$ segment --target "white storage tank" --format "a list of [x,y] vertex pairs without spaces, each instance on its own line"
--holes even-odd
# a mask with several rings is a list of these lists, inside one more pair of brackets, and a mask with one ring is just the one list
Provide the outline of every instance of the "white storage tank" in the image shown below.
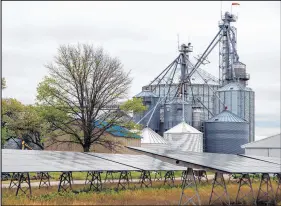
[[177,125],[164,133],[164,138],[168,143],[168,144],[171,148],[175,150],[178,149],[185,151],[203,152],[203,133],[202,133],[185,122],[182,122]]

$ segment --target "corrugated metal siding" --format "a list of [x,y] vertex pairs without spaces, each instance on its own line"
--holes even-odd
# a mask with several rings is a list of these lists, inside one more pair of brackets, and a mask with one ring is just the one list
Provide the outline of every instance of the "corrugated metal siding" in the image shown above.
[[141,142],[142,144],[146,143],[151,144],[167,144],[167,143],[163,137],[162,137],[158,134],[149,128],[148,127],[144,128],[141,132]]
[[192,123],[192,107],[190,103],[184,102],[184,108],[183,107],[183,102],[181,98],[176,98],[164,105],[164,130],[166,131],[177,125],[183,121],[182,116],[183,112],[182,110],[184,109],[184,117],[185,122],[191,125]]
[[237,154],[244,154],[245,150],[240,146],[248,142],[249,132],[249,127],[247,122],[228,122],[230,123],[224,122],[206,122],[205,125],[205,135],[204,133],[205,141],[205,151],[208,152],[214,153]]

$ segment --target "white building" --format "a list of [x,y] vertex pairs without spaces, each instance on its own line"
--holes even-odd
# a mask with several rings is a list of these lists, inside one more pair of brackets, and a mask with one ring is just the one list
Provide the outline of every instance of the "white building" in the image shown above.
[[280,134],[276,134],[278,135],[271,136],[264,139],[252,142],[241,146],[241,148],[245,148],[245,154],[248,155],[264,156],[271,157],[277,157],[281,158],[281,136]]
[[140,136],[142,137],[141,140],[141,147],[148,147],[152,146],[158,148],[156,147],[161,147],[163,145],[167,145],[167,143],[165,139],[161,136],[155,132],[150,128],[146,127],[141,132]]

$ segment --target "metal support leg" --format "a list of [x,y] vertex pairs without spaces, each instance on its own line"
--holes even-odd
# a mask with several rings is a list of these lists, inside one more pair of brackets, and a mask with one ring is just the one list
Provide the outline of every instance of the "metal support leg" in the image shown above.
[[74,183],[72,172],[70,172],[70,178],[72,183]]
[[175,178],[174,171],[168,171],[165,173],[164,180],[164,185],[167,183],[170,187],[174,186],[174,182]]
[[62,191],[60,190],[64,191],[67,191],[68,189],[72,190],[71,179],[71,172],[62,172],[62,174],[60,176],[60,180],[58,188],[58,192]]
[[14,187],[18,187],[18,183],[20,175],[20,173],[12,173],[11,181],[10,182],[9,189],[13,188]]
[[41,186],[47,186],[47,189],[50,185],[50,176],[48,172],[40,172],[40,176],[39,174],[40,178],[39,188],[40,190]]
[[[271,184],[270,177],[268,173],[263,173],[261,177],[260,184],[257,197],[257,203],[265,201],[265,203],[270,204],[274,198],[273,189]],[[262,186],[266,186],[265,188]]]
[[277,173],[276,175],[277,179],[277,183],[278,185],[276,191],[275,197],[275,201],[277,204],[280,200],[281,202],[281,173]]
[[132,178],[131,171],[128,171],[128,177],[131,181],[132,183]]
[[[251,180],[249,174],[240,174],[242,175],[239,179],[239,185],[237,194],[236,199],[236,204],[240,203],[244,204],[244,198],[247,197],[251,196],[253,200],[252,204],[256,205],[256,202],[252,186]],[[246,186],[250,188],[250,191],[248,193],[244,193],[244,194],[241,191],[241,188],[244,186]],[[241,194],[241,192],[243,195],[243,196],[239,198],[239,194]]]
[[90,184],[90,190],[97,191],[101,191],[102,189],[102,184],[101,177],[100,173],[102,172],[96,171],[89,171],[87,174],[87,175],[85,183]]
[[[19,173],[20,177],[19,175],[18,185],[17,183],[16,197],[19,193],[20,190],[23,194],[24,194],[31,197],[32,194],[31,191],[30,178],[29,173]],[[22,185],[23,184],[25,183],[29,186],[23,188]],[[27,195],[27,191],[29,191],[29,195]]]
[[127,188],[129,188],[129,183],[128,172],[126,171],[122,171],[121,170],[119,179],[117,187],[118,191],[120,186],[121,188],[121,190],[125,190],[127,185]]
[[209,183],[208,182],[207,174],[205,170],[195,170],[193,171],[195,175],[196,180],[197,178],[198,180],[199,185],[202,181],[203,184],[203,182],[202,180],[206,180],[204,181],[205,183]]
[[162,175],[161,171],[155,171],[155,174],[154,181],[158,181],[162,180]]
[[[185,175],[182,178],[182,191],[179,203],[179,205],[189,205],[191,204],[196,205],[201,205],[200,195],[199,194],[195,178],[192,168],[189,168],[185,171],[187,172],[182,173]],[[195,190],[196,194],[191,197],[187,196],[186,192],[185,194],[185,189],[192,187],[193,186],[195,186]],[[197,196],[198,204],[195,203],[194,200]]]
[[[230,205],[230,201],[229,197],[225,183],[223,175],[223,173],[217,172],[216,171],[215,175],[214,179],[213,179],[211,195],[210,194],[209,205],[210,205],[217,201],[218,199],[223,204]],[[215,188],[221,186],[224,190],[223,194],[222,195],[218,195],[215,191]],[[226,201],[225,201],[221,198],[224,196],[226,196]],[[212,201],[213,196],[215,196],[218,198]]]
[[141,187],[143,187],[143,185],[146,187],[152,186],[151,175],[150,176],[150,171],[142,171],[141,176]]
[[114,181],[113,172],[111,171],[107,171],[106,174],[104,181],[104,183],[108,182],[109,183],[113,183]]

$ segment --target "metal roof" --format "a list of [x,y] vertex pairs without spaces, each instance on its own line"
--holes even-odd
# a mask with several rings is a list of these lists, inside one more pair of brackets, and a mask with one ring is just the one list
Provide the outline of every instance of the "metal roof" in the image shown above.
[[47,151],[31,150],[22,150],[2,149],[2,172],[47,172],[80,171],[134,171],[138,169],[131,167],[108,161],[102,159],[78,152]]
[[175,165],[179,165],[193,168],[198,169],[202,169],[221,172],[230,173],[268,173],[272,174],[277,173],[281,173],[281,169],[280,165],[259,160],[249,158],[232,154],[205,153],[197,152],[182,151],[178,150],[156,149],[150,149],[139,147],[127,147],[128,148],[138,152],[170,163]]
[[[132,132],[129,130],[125,128],[118,125],[112,125],[112,126],[105,130],[107,132],[113,135],[118,137],[122,137],[133,138],[140,139],[141,137],[133,132]],[[99,120],[95,122],[95,126],[98,128],[105,128],[108,123],[105,121],[99,121]]]
[[158,96],[149,90],[143,90],[143,91],[134,96],[135,97],[158,97]]
[[96,153],[92,153],[88,152],[90,153],[85,153],[92,156],[101,158],[106,160],[115,162],[124,165],[137,168],[137,169],[149,171],[171,171],[169,170],[178,171],[182,171],[187,169],[185,167],[177,166],[174,165],[145,155],[140,155],[120,154],[116,154]]
[[241,84],[237,82],[232,82],[218,89],[217,91],[235,91],[239,90],[252,91],[252,89],[248,87],[246,87]]
[[217,115],[213,117],[206,121],[204,121],[209,123],[212,122],[241,122],[246,123],[247,121],[241,118],[237,115],[227,110],[225,110],[223,111]]
[[202,134],[201,132],[196,129],[185,122],[182,122],[172,128],[165,132],[163,133],[166,134],[185,133],[198,134]]
[[245,144],[240,147],[242,148],[280,148],[281,150],[281,134],[277,134],[260,140]]
[[141,139],[141,143],[156,144],[167,144],[167,143],[163,137],[162,137],[158,134],[148,127],[144,128],[141,132],[140,136],[142,137]]

